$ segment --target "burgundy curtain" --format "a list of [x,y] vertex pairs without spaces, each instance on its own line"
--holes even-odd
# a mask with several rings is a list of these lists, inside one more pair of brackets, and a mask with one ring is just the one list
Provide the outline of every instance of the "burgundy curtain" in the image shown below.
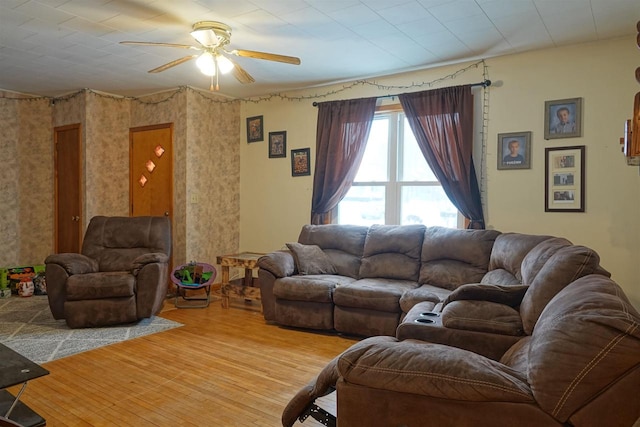
[[318,103],[318,112],[316,154],[312,201],[311,224],[327,224],[333,222],[333,214],[338,204],[349,190],[356,175],[364,154],[365,148],[375,111],[376,98],[358,99]]
[[473,96],[471,92],[471,86],[467,85],[399,95],[400,101],[409,123],[423,154],[450,200],[470,222],[468,228],[484,229],[485,227],[479,187],[472,158],[473,120]]

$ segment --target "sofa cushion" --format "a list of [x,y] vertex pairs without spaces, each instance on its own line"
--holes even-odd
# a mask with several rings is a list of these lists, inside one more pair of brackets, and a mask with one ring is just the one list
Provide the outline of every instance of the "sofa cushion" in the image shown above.
[[453,301],[460,300],[471,300],[488,301],[507,305],[511,307],[516,307],[520,305],[523,297],[528,289],[526,285],[513,286],[509,286],[485,284],[467,284],[458,288],[449,295],[443,302],[444,306]]
[[417,288],[417,283],[410,281],[386,279],[380,279],[370,278],[368,279],[362,279],[340,286],[335,289],[333,297],[335,305],[340,306],[375,310],[395,313],[400,312],[399,299],[406,290]]
[[399,302],[403,313],[407,313],[416,305],[422,302],[431,302],[434,306],[442,301],[446,297],[449,292],[443,289],[429,285],[423,285],[414,289],[406,290],[401,297]]
[[329,224],[327,225],[304,225],[298,239],[299,243],[310,245],[316,245],[322,248],[331,261],[339,275],[358,278],[365,240],[369,227],[365,226]]
[[561,422],[565,422],[569,417],[626,374],[640,365],[640,315],[631,304],[620,287],[613,281],[601,275],[588,275],[573,282],[560,291],[545,307],[534,329],[528,350],[529,367],[528,378],[535,398],[540,407]]
[[512,273],[502,268],[497,269],[488,271],[482,278],[480,282],[481,284],[500,285],[507,286],[512,285],[521,285],[521,281],[516,278]]
[[558,292],[570,283],[583,276],[594,273],[598,270],[600,258],[596,252],[589,248],[579,245],[564,246],[554,253],[537,273],[522,301],[520,310],[525,332],[531,334],[540,315],[547,304]]
[[532,283],[540,270],[555,253],[562,248],[573,244],[565,238],[551,238],[541,242],[528,252],[524,258],[521,265],[521,274],[523,284],[528,285]]
[[407,225],[403,226],[393,225],[372,225],[369,229],[365,242],[362,262],[359,274],[359,278],[384,278],[417,281],[420,264],[420,253],[425,229],[424,225]]
[[463,284],[479,282],[487,272],[493,244],[500,232],[493,230],[463,230],[434,226],[426,229],[421,253],[421,266],[418,280],[420,284],[430,284],[452,290]]
[[356,280],[345,276],[325,275],[313,275],[301,276],[297,275],[276,279],[273,286],[273,293],[276,298],[285,300],[302,301],[327,302],[332,302],[332,295],[334,290],[337,286],[346,284]]
[[306,245],[299,243],[287,243],[286,245],[293,255],[298,273],[302,275],[335,274],[336,270],[330,259],[328,257],[318,245]]
[[[399,341],[386,337],[373,337],[361,341],[341,354],[338,359],[338,370],[341,377],[347,382],[373,388],[434,397],[440,399],[465,400],[476,402],[493,402],[502,401],[518,403],[533,403],[533,397],[527,384],[525,375],[495,361],[462,349],[414,340]],[[429,413],[425,412],[425,420],[429,418]]]
[[103,272],[99,273],[92,273],[77,275],[73,275],[68,278],[66,286],[66,296],[68,301],[79,300],[88,300],[130,297],[134,295],[135,281],[135,277],[131,274],[127,272]]
[[446,305],[442,312],[442,323],[444,327],[448,328],[491,333],[506,335],[518,336],[524,334],[519,312],[513,308],[507,305],[486,301],[462,300],[460,301],[453,301]]
[[517,233],[502,233],[496,239],[492,249],[489,266],[489,271],[501,269],[512,275],[517,283],[522,283],[521,266],[523,260],[530,250],[543,241],[552,238],[552,236],[540,235],[533,235]]

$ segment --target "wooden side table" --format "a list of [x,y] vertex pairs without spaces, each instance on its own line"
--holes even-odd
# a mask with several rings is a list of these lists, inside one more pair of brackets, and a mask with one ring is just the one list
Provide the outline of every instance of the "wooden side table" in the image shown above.
[[[217,257],[217,262],[221,267],[221,285],[222,307],[228,309],[230,295],[238,296],[247,300],[260,300],[260,288],[253,285],[253,270],[257,268],[257,261],[264,253],[243,252],[236,254],[223,255]],[[245,269],[244,279],[238,284],[229,282],[229,267],[239,267]]]

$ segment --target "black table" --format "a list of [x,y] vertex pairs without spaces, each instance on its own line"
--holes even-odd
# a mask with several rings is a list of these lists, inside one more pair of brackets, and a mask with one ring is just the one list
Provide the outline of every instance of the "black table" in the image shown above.
[[[49,374],[49,371],[0,343],[0,390],[0,414],[27,427],[34,427],[46,425],[46,421],[40,416],[19,400],[26,387],[28,381]],[[23,384],[20,390],[15,397],[5,389],[18,384]]]

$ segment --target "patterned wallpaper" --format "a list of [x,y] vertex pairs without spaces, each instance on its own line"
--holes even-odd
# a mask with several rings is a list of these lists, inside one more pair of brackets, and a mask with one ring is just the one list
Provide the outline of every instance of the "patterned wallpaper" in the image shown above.
[[54,204],[53,191],[54,164],[53,160],[52,127],[51,105],[47,99],[19,102],[19,142],[17,148],[18,193],[19,205],[19,255],[14,263],[21,264],[41,264],[52,251],[54,238],[54,222],[52,213]]
[[240,204],[239,190],[240,182],[240,147],[238,135],[240,131],[239,102],[228,103],[212,102],[213,98],[200,92],[190,91],[187,102],[187,156],[186,160],[187,184],[187,239],[188,243],[187,260],[202,260],[213,264],[217,255],[237,252],[239,248]]
[[129,216],[129,132],[130,100],[126,99],[109,98],[89,93],[86,102],[86,116],[90,118],[100,118],[96,120],[87,120],[85,128],[85,138],[87,142],[84,155],[85,167],[85,206],[84,213],[86,224],[94,215]]
[[[57,100],[53,106],[46,100],[13,100],[0,97],[0,120],[3,124],[3,132],[0,136],[0,153],[6,161],[0,172],[0,202],[4,208],[0,213],[0,227],[5,243],[0,255],[0,266],[22,265],[42,262],[53,250],[53,164],[53,127],[80,123],[84,150],[84,225],[93,215],[128,215],[129,187],[129,128],[164,123],[173,123],[174,137],[174,265],[194,259],[215,264],[216,255],[237,251],[239,244],[239,183],[240,111],[238,102],[216,102],[214,96],[184,88],[176,91],[133,100],[104,96],[86,90],[66,100]],[[198,203],[189,203],[193,194],[197,195]]]
[[2,98],[0,102],[0,122],[3,128],[0,134],[0,156],[3,160],[3,166],[0,170],[0,210],[0,232],[3,242],[3,248],[0,252],[0,266],[14,265],[20,259],[19,252],[19,219],[20,215],[19,204],[19,177],[21,173],[19,169],[18,149],[19,131],[19,102]]

